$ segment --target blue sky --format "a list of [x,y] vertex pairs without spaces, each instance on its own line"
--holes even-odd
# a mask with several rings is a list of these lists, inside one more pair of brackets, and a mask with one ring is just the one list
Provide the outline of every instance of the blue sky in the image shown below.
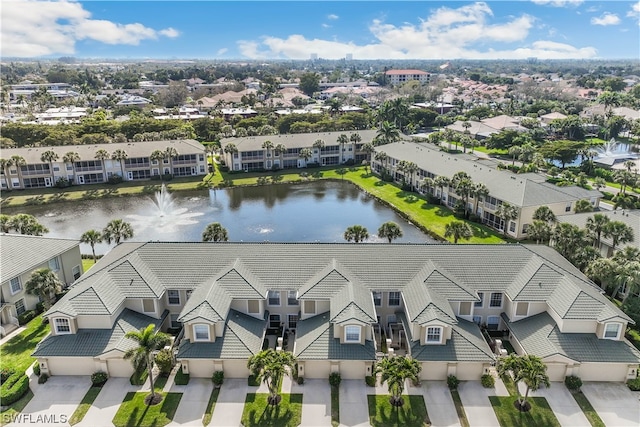
[[640,59],[640,1],[531,0],[474,2],[460,1],[172,1],[113,1],[3,0],[1,9],[0,52],[1,57],[51,57],[68,56],[104,58],[264,59],[307,59],[313,54],[330,59],[340,59],[351,53],[355,59],[506,59],[537,57],[541,59],[622,58]]

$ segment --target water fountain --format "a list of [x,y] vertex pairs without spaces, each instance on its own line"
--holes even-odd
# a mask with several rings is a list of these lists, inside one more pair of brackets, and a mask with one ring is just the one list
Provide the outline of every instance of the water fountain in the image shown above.
[[639,158],[638,154],[631,152],[629,144],[624,144],[617,142],[613,137],[610,141],[606,142],[603,146],[594,148],[593,151],[595,154],[594,162],[606,166],[613,166],[614,164],[624,162],[628,160],[634,160]]

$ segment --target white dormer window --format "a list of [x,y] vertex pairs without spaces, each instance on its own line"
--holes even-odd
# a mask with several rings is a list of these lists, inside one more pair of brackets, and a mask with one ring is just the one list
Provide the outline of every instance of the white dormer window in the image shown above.
[[57,334],[70,334],[71,332],[70,323],[68,318],[55,318],[54,321],[54,325],[56,333]]
[[426,334],[426,342],[429,343],[434,344],[438,344],[442,342],[442,327],[427,327]]
[[345,342],[361,342],[361,327],[359,326],[346,326],[345,329]]
[[606,323],[605,326],[604,338],[606,339],[617,340],[620,338],[621,329],[621,324],[619,323]]
[[194,324],[193,327],[193,331],[194,341],[208,341],[210,340],[209,335],[209,325],[205,324]]

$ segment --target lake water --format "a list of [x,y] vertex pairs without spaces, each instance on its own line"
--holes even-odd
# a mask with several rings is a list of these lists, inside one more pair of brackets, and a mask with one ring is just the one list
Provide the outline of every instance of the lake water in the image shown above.
[[[152,195],[73,202],[67,202],[2,210],[9,215],[20,212],[32,214],[51,231],[46,236],[78,239],[88,229],[102,229],[112,219],[120,218],[132,224],[135,236],[129,241],[200,241],[203,230],[210,222],[220,222],[228,231],[230,241],[317,242],[344,242],[343,234],[347,227],[356,224],[366,227],[370,235],[369,242],[383,242],[376,234],[378,227],[386,221],[393,221],[399,224],[405,235],[395,242],[425,243],[435,241],[387,207],[361,191],[349,182],[331,181],[317,181],[303,184],[283,184],[254,187],[245,187],[193,192],[179,192],[170,194],[173,201],[162,217]],[[96,252],[100,254],[107,252],[110,246],[104,243],[96,246]],[[82,253],[91,253],[90,245],[81,245]]]

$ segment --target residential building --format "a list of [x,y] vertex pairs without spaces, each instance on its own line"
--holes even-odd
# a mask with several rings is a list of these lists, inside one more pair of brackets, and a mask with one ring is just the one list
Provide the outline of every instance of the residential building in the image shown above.
[[29,98],[36,92],[40,90],[45,90],[51,96],[56,99],[63,99],[71,97],[78,97],[80,94],[72,89],[72,85],[65,83],[45,83],[41,84],[33,83],[29,81],[26,81],[19,84],[11,85],[11,89],[9,93],[10,101],[17,101],[20,96]]
[[387,82],[393,85],[402,84],[409,81],[417,81],[423,84],[429,83],[430,77],[429,73],[421,70],[405,69],[400,69],[396,70],[389,70],[384,73],[387,79]]
[[[2,190],[52,187],[62,178],[76,185],[83,185],[107,182],[112,176],[117,175],[127,181],[148,179],[163,174],[179,176],[205,175],[207,171],[207,164],[203,145],[194,140],[174,140],[172,141],[155,141],[86,145],[3,149],[3,157],[10,158],[17,155],[25,159],[26,164],[19,167],[13,166],[9,168],[7,177],[4,170],[0,170],[0,182]],[[161,160],[150,160],[151,153],[157,150],[164,152],[169,148],[174,148],[179,155]],[[50,163],[42,160],[42,154],[47,151],[53,151],[58,158]],[[64,161],[65,153],[76,152],[80,158],[72,163]],[[126,158],[120,161],[110,157],[119,150],[126,152]],[[110,158],[106,159],[95,158],[98,150],[106,150]]]
[[247,359],[263,349],[263,343],[293,352],[298,359],[298,374],[307,378],[327,378],[331,372],[339,372],[343,378],[359,379],[372,374],[374,363],[383,356],[382,339],[388,344],[388,354],[408,354],[422,364],[421,380],[443,380],[452,374],[463,380],[476,380],[493,370],[496,358],[481,330],[503,331],[518,352],[539,355],[548,365],[552,381],[562,381],[566,375],[578,375],[585,381],[623,381],[636,375],[640,354],[623,336],[627,325],[633,321],[608,300],[594,284],[550,247],[535,245],[365,244],[272,243],[123,243],[117,246],[73,286],[46,314],[52,332],[34,350],[42,371],[51,375],[88,375],[100,369],[111,376],[128,377],[134,369],[122,355],[135,344],[123,335],[153,323],[158,330],[180,331],[171,345],[183,370],[193,377],[210,378],[214,371],[223,371],[226,378],[247,378]]
[[[459,120],[445,127],[461,133],[467,133],[474,137],[474,138],[481,139],[487,138],[504,130],[513,130],[519,132],[524,132],[528,130],[519,124],[521,119],[506,115],[500,115],[494,117],[486,118],[479,121],[475,121],[469,120],[465,122]],[[470,128],[465,128],[464,123],[469,123]]]
[[[362,147],[365,143],[373,141],[377,132],[373,130],[363,130],[361,131],[327,132],[321,133],[289,134],[226,138],[221,141],[224,163],[233,171],[246,171],[270,169],[275,168],[279,169],[298,168],[305,167],[309,164],[327,166],[348,163],[361,164],[363,160],[368,160],[368,154],[362,151]],[[277,153],[272,149],[266,150],[262,145],[267,141],[271,141],[274,147],[281,144],[287,149],[285,153]],[[300,157],[300,151],[305,148],[312,150],[312,157],[307,160]],[[234,144],[238,151],[234,153],[225,152],[225,148],[230,144]],[[354,134],[358,134],[361,138],[360,142],[352,142],[350,138]],[[337,139],[342,135],[346,135],[348,142],[340,144]],[[318,140],[322,140],[324,144],[323,148],[314,147],[314,143]]]
[[[435,149],[433,145],[426,143],[398,142],[376,147],[376,152],[385,152],[388,158],[383,162],[372,160],[372,170],[380,174],[385,169],[399,182],[404,182],[416,189],[420,187],[424,179],[442,176],[450,179],[456,172],[466,172],[474,183],[483,183],[490,193],[477,199],[471,196],[467,199],[468,211],[481,218],[482,222],[516,239],[526,238],[528,225],[532,223],[535,210],[541,206],[547,206],[557,215],[575,213],[575,203],[582,199],[588,200],[594,207],[598,207],[602,194],[598,191],[585,189],[575,186],[559,187],[546,181],[546,176],[535,173],[515,174],[509,171],[498,169],[495,161],[462,154],[452,155]],[[434,186],[423,190],[436,197],[448,206],[452,208],[463,199],[451,185],[441,188]],[[496,215],[500,205],[506,202],[518,209],[518,217],[506,223]],[[405,176],[396,168],[401,160],[411,161],[419,167],[414,176]]]
[[42,268],[50,268],[67,287],[82,275],[82,263],[78,240],[43,237],[0,233],[0,258],[2,266],[1,279],[0,334],[4,335],[17,327],[17,317],[27,311],[35,309],[39,301],[38,296],[25,293],[25,284],[29,279],[33,271]]

